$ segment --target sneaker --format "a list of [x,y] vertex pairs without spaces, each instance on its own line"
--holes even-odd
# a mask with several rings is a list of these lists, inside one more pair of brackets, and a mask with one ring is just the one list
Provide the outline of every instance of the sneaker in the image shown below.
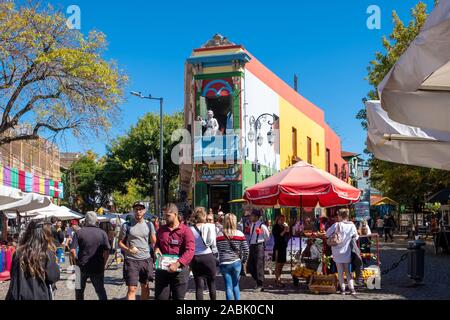
[[209,293],[209,291],[208,290],[204,290],[203,293],[203,295],[208,295]]
[[345,287],[342,287],[338,288],[338,289],[337,293],[343,295],[347,294],[346,293],[346,291]]
[[257,286],[259,287],[256,287],[254,291],[257,292],[264,292],[264,288],[261,286]]
[[357,294],[355,290],[351,290],[350,293],[350,294],[354,296],[355,295]]

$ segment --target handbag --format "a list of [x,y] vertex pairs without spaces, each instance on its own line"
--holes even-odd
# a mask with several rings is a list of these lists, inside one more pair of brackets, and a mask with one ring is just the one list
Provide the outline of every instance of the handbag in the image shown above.
[[341,244],[343,241],[341,234],[341,225],[338,221],[335,232],[327,239],[327,244],[331,247],[337,246]]

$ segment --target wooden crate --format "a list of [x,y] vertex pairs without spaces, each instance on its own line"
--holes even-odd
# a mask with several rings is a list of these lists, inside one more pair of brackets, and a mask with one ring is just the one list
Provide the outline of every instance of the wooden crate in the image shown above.
[[[321,293],[325,293],[334,294],[337,292],[338,282],[337,284],[337,279],[335,275],[313,275],[310,280],[309,286],[309,290],[314,293],[318,294]],[[323,281],[329,282],[332,284],[330,285],[326,285],[318,283]]]

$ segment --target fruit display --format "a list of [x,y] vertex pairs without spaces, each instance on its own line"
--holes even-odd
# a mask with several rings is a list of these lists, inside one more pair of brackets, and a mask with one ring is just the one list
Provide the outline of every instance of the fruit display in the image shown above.
[[362,253],[361,256],[363,259],[369,259],[373,257],[373,254],[369,253]]
[[309,286],[309,290],[317,294],[320,293],[336,293],[337,287],[337,280],[335,276],[333,275],[315,275],[311,277],[311,278]]
[[362,271],[363,278],[364,280],[368,280],[371,277],[377,274],[378,273],[374,270],[373,270],[366,269]]
[[297,267],[292,273],[293,276],[299,278],[308,278],[318,273],[313,270],[300,266],[297,266]]

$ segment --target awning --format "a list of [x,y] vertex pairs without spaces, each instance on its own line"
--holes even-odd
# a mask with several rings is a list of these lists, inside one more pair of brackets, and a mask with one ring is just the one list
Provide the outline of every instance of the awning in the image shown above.
[[0,206],[0,211],[3,211],[13,213],[17,212],[22,213],[35,210],[40,209],[47,207],[52,203],[49,197],[34,193],[24,193],[23,198],[17,201],[6,204]]
[[371,205],[374,206],[378,206],[387,205],[398,206],[399,204],[395,201],[389,198],[389,197],[385,197],[373,204]]
[[450,132],[450,8],[450,1],[441,1],[428,17],[420,33],[390,71],[378,87],[383,109],[388,113],[390,119],[407,125]]
[[6,205],[15,202],[22,199],[23,197],[23,192],[19,189],[14,188],[5,186],[0,186],[0,206]]
[[446,170],[450,170],[450,132],[408,126],[391,120],[385,110],[381,108],[380,101],[366,101],[366,107],[368,126],[368,134],[367,145],[369,150],[374,154],[377,159],[398,163]]

